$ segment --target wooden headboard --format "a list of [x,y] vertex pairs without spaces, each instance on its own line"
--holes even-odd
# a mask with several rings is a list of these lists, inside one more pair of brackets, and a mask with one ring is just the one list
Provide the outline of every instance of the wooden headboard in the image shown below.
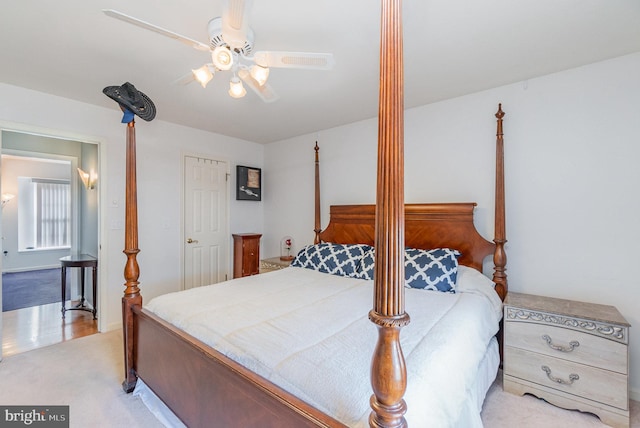
[[[446,248],[456,249],[461,252],[459,263],[474,268],[482,272],[482,268],[484,259],[495,252],[495,244],[483,238],[475,227],[473,217],[475,203],[439,203],[435,204],[405,204],[405,246],[423,249]],[[320,239],[325,242],[330,242],[343,244],[356,243],[374,245],[375,235],[375,205],[335,205],[330,207],[330,221],[326,229],[320,233]]]
[[[506,269],[507,259],[504,247],[507,241],[506,236],[504,177],[504,153],[503,120],[505,114],[500,103],[496,115],[496,141],[495,200],[494,237],[493,242],[487,240],[476,230],[474,222],[474,210],[476,203],[401,204],[396,213],[402,212],[404,221],[396,225],[399,236],[404,236],[403,245],[407,247],[424,249],[445,248],[456,249],[461,252],[459,263],[476,269],[482,273],[485,258],[492,254],[494,269],[492,280],[496,285],[495,289],[501,299],[505,299],[508,289]],[[319,148],[316,141],[315,149],[315,244],[323,241],[343,244],[358,243],[375,246],[376,234],[376,205],[331,205],[330,210],[330,222],[325,230],[320,229],[320,213]],[[391,221],[389,216],[382,216],[384,225],[393,224],[396,220]],[[401,241],[396,237],[396,244]],[[399,162],[397,157],[394,162]]]

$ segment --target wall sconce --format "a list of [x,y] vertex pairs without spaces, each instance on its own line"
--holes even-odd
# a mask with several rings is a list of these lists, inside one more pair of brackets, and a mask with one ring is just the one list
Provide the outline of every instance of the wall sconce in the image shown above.
[[15,197],[15,195],[10,193],[5,193],[1,195],[1,206],[3,207]]
[[78,167],[78,172],[81,179],[86,189],[89,190],[94,189],[97,181],[97,175],[93,169],[90,173],[86,172],[79,168]]

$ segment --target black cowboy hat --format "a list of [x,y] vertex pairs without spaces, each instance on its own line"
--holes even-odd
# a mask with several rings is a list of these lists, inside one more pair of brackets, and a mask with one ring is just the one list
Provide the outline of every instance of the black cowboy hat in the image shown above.
[[146,121],[150,121],[154,119],[156,112],[155,106],[151,99],[143,93],[135,88],[133,84],[127,82],[120,86],[108,86],[103,89],[103,93],[117,102],[124,108],[129,110],[141,118]]

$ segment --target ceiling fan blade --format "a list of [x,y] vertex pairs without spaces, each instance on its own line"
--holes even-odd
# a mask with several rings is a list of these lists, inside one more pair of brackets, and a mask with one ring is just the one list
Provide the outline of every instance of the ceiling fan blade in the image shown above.
[[249,30],[248,17],[252,4],[252,0],[225,0],[222,18],[222,36],[224,40],[232,49],[241,48],[244,46]]
[[270,103],[276,101],[278,98],[278,96],[272,88],[266,83],[261,86],[252,78],[249,71],[245,69],[241,69],[238,71],[238,75],[249,88],[253,90],[264,102]]
[[103,9],[103,11],[106,15],[137,26],[171,38],[181,42],[198,50],[207,51],[211,50],[210,46],[206,44],[189,38],[141,20],[111,9]]
[[334,62],[333,54],[327,53],[312,53],[296,52],[274,51],[259,51],[254,54],[253,59],[257,64],[266,67],[287,68],[306,69],[329,70],[333,68]]
[[186,85],[194,81],[195,81],[194,72],[190,72],[186,74],[173,81],[174,86],[175,85]]

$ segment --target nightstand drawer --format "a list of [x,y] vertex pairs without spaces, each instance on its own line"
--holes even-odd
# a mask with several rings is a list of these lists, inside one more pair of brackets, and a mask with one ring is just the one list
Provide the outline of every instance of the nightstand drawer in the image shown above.
[[627,345],[603,337],[561,327],[527,322],[508,321],[504,323],[505,338],[509,346],[532,351],[546,355],[605,369],[624,374],[628,373],[627,350]]
[[627,376],[621,374],[584,365],[508,346],[504,349],[504,374],[536,383],[543,386],[551,388],[618,408],[624,410],[628,410],[628,393]]

